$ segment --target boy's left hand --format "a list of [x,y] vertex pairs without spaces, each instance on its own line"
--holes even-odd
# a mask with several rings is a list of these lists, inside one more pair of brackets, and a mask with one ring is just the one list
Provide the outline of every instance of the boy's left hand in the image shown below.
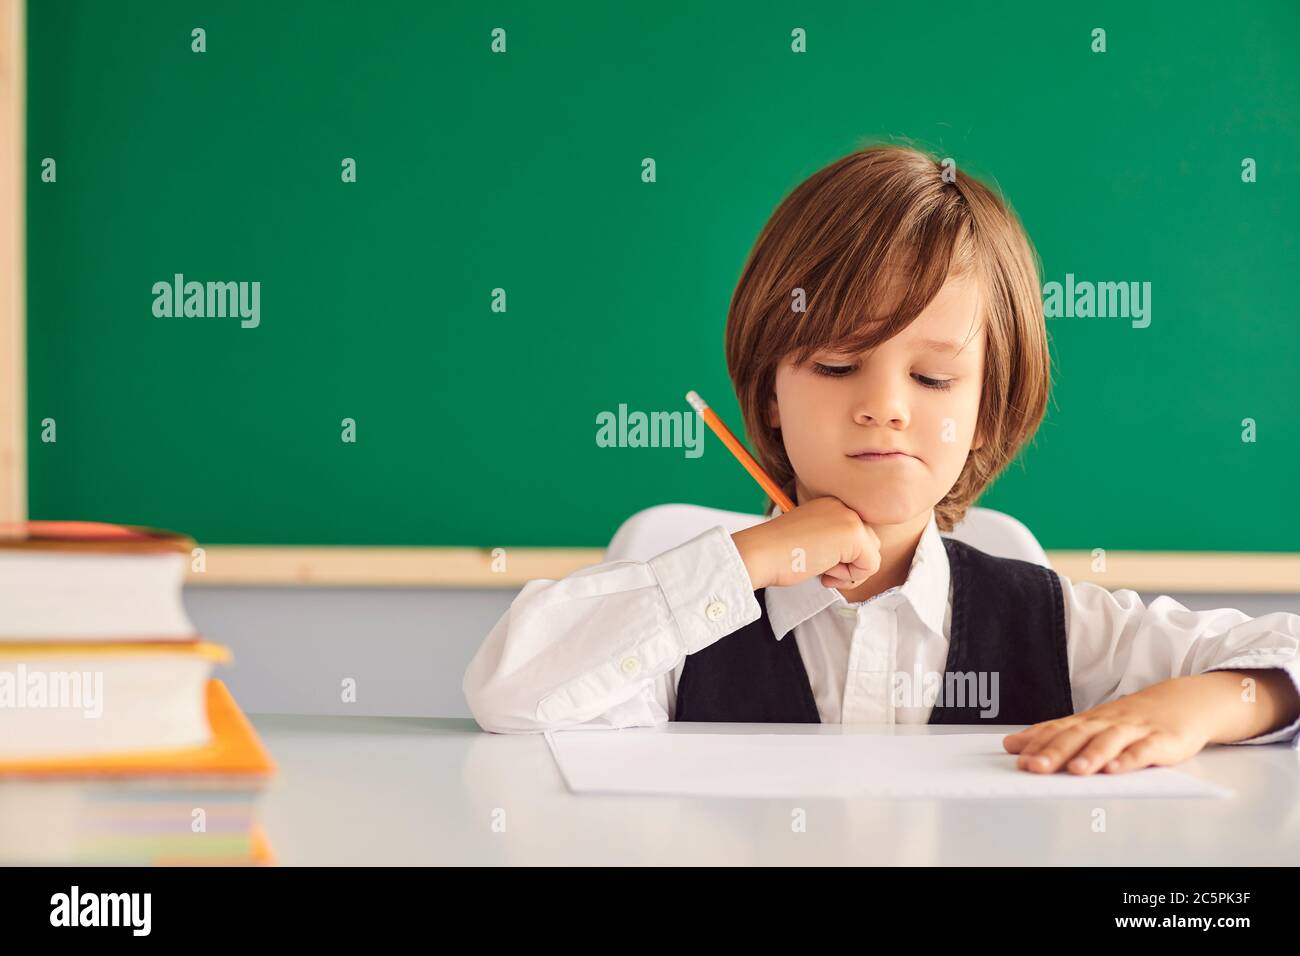
[[1206,699],[1194,676],[1171,679],[1071,716],[1039,723],[1003,738],[1005,750],[1020,755],[1016,767],[1033,772],[1052,773],[1063,767],[1073,773],[1122,772],[1158,765],[1172,765],[1195,755],[1210,741],[1211,733],[1205,723]]

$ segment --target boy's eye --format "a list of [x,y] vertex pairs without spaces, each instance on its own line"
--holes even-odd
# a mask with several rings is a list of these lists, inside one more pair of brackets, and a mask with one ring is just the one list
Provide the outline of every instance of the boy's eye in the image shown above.
[[924,376],[918,374],[914,376],[924,387],[941,390],[951,388],[951,380],[943,380],[935,379]]
[[[831,377],[844,377],[856,371],[857,365],[839,366],[817,362],[812,365],[815,373]],[[941,380],[914,373],[913,377],[924,387],[937,390],[943,390],[951,388],[952,380]]]
[[813,369],[816,373],[833,377],[841,377],[850,374],[855,368],[855,366],[835,366],[822,363],[814,363]]

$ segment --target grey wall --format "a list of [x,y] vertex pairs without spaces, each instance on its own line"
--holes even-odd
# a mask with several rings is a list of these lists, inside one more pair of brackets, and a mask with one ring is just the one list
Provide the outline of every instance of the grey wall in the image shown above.
[[[460,687],[463,672],[477,647],[509,605],[516,591],[464,589],[242,588],[186,587],[184,601],[199,630],[209,639],[229,646],[235,661],[217,672],[248,713],[336,714],[398,716],[469,717]],[[1254,617],[1274,611],[1300,612],[1300,595],[1173,594],[1191,610],[1233,606]],[[341,680],[351,677],[356,681],[357,701],[346,705],[340,699]]]
[[[461,678],[475,650],[509,605],[516,590],[280,587],[186,587],[183,601],[202,635],[232,649],[234,661],[213,675],[222,678],[248,713],[270,713],[461,717],[470,716],[461,691]],[[344,678],[356,679],[356,703],[342,703],[340,689]]]

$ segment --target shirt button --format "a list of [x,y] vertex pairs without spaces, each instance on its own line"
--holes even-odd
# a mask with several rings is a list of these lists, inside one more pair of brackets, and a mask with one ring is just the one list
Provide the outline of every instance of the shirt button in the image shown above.
[[726,605],[719,601],[714,601],[707,606],[705,613],[709,620],[716,622],[722,619],[726,613]]
[[629,656],[623,659],[621,663],[621,668],[624,673],[630,675],[636,674],[640,669],[640,662],[638,658]]

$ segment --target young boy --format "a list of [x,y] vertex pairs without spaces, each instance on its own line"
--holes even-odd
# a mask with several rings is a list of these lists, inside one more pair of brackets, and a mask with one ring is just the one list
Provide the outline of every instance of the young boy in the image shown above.
[[[1119,772],[1182,761],[1210,743],[1300,741],[1300,614],[1273,613],[1253,620],[1231,608],[1193,613],[1165,595],[1145,607],[1136,593],[1072,581],[1034,563],[991,556],[939,533],[950,530],[1039,427],[1047,405],[1050,362],[1036,259],[1019,220],[986,186],[916,150],[889,146],[856,151],[814,174],[781,203],[759,236],[733,296],[726,329],[726,359],[758,461],[798,506],[765,518],[689,508],[696,536],[647,560],[622,559],[613,547],[602,564],[525,586],[471,661],[462,687],[477,722],[493,733],[642,726],[669,720],[1030,724],[1003,741],[1022,769],[1037,772]],[[652,508],[628,523],[657,520]]]

